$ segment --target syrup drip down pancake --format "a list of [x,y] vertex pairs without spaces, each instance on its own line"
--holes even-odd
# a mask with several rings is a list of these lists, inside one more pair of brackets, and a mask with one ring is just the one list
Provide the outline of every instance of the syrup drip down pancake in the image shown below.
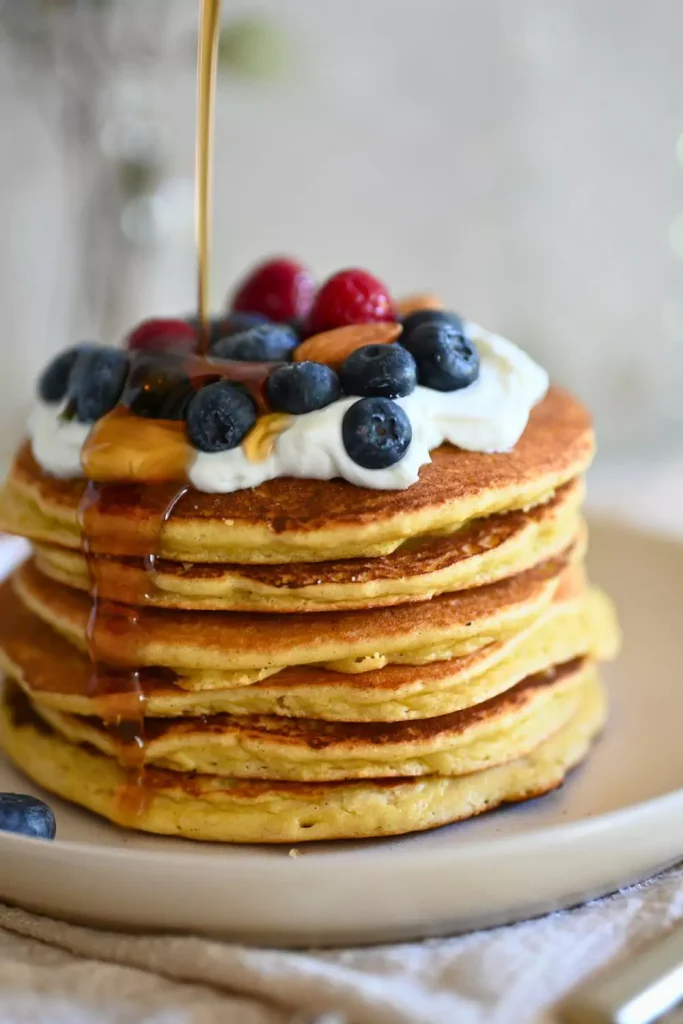
[[0,745],[33,782],[126,828],[207,841],[282,843],[402,834],[440,826],[551,791],[584,758],[605,720],[606,706],[597,663],[618,653],[619,630],[610,600],[586,579],[583,476],[593,457],[594,437],[588,412],[513,343],[433,306],[401,309],[378,280],[360,270],[341,271],[318,289],[304,267],[286,260],[263,266],[234,295],[231,311],[213,325],[151,320],[132,331],[123,348],[78,346],[57,356],[42,374],[27,441],[19,448],[0,496],[0,528],[29,538],[34,553],[0,588],[0,667],[6,675],[0,717]]

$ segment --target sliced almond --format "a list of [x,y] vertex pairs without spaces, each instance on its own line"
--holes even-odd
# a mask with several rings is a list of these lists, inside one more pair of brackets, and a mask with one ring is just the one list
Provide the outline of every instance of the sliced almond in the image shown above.
[[263,415],[258,418],[254,426],[243,441],[243,447],[245,455],[250,461],[257,462],[264,461],[273,451],[277,437],[287,429],[295,418],[291,415],[277,412]]
[[295,349],[293,358],[295,362],[310,360],[328,365],[335,369],[339,369],[344,360],[355,350],[367,345],[392,343],[401,335],[402,325],[395,322],[378,322],[347,325],[312,336]]
[[404,317],[416,311],[428,309],[439,310],[444,309],[444,302],[434,293],[420,293],[407,296],[397,301],[396,305],[399,315]]

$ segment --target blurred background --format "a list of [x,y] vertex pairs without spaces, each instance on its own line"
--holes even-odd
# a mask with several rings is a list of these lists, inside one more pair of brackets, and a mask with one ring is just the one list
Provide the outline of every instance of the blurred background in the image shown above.
[[[683,4],[678,0],[485,0],[224,0],[217,119],[212,297],[216,310],[246,265],[274,252],[291,253],[309,262],[320,276],[347,265],[365,265],[400,293],[434,289],[458,312],[516,339],[586,400],[597,414],[604,464],[665,457],[683,446]],[[193,0],[0,0],[0,239],[0,459],[5,462],[23,429],[35,375],[52,351],[89,336],[114,343],[134,321],[147,315],[192,312],[195,292],[192,191],[198,3]]]

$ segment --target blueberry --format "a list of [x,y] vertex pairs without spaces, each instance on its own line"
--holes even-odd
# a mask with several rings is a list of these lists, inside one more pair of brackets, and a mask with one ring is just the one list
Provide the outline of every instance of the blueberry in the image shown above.
[[186,407],[194,393],[187,373],[184,368],[184,360],[182,356],[170,353],[162,355],[139,355],[133,359],[131,369],[120,401],[135,414],[142,417],[175,420],[183,420]]
[[[226,324],[226,316],[214,317],[209,319],[209,349],[226,334],[225,326]],[[192,315],[185,318],[188,323],[198,331],[199,320],[196,315]]]
[[310,361],[305,361],[298,363],[289,363],[276,368],[270,375],[266,384],[267,399],[274,410],[298,415],[307,413],[327,406],[340,397],[341,389],[338,377],[334,370],[326,365]]
[[226,337],[241,333],[255,327],[272,322],[265,314],[248,312],[235,311],[229,314],[223,321],[223,332],[222,337]]
[[17,833],[28,836],[46,839],[54,839],[56,832],[56,826],[54,814],[48,805],[42,801],[29,795],[9,793],[0,793],[0,831]]
[[73,347],[61,353],[50,362],[39,379],[38,386],[39,397],[46,402],[61,402],[67,394],[70,376],[80,354],[94,347],[91,343],[85,343]]
[[403,330],[400,339],[402,345],[406,339],[408,339],[414,330],[426,323],[448,323],[453,325],[460,333],[464,333],[464,325],[462,319],[458,314],[442,310],[426,309],[421,310],[417,310],[405,317],[402,322],[403,326]]
[[188,437],[193,446],[201,451],[216,452],[231,449],[237,446],[255,423],[257,414],[255,403],[244,387],[226,380],[222,380],[206,386],[195,393],[187,407],[185,415]]
[[406,453],[412,438],[412,430],[410,422],[404,410],[393,401],[382,397],[371,397],[362,399],[352,405],[345,413],[342,424],[342,437],[345,448],[350,458],[360,466],[370,469],[381,469],[386,468],[400,461]]
[[365,346],[354,351],[346,359],[341,367],[340,378],[343,390],[349,395],[377,396],[393,398],[407,395],[416,388],[416,365],[412,355],[403,347],[391,344],[376,344]]
[[300,340],[303,338],[306,331],[306,323],[304,318],[300,317],[295,317],[287,321],[287,325],[293,330]]
[[[219,317],[212,317],[209,321],[209,348],[212,352],[215,345],[223,339],[248,330],[253,327],[271,322],[265,314],[245,312],[233,312]],[[188,316],[186,321],[198,329],[198,316]]]
[[405,346],[413,355],[417,364],[418,381],[421,385],[440,391],[453,391],[467,387],[478,378],[480,365],[478,351],[472,342],[450,322],[425,322],[412,331],[408,338],[401,337],[401,345]]
[[236,334],[231,337],[222,339],[212,348],[212,355],[224,359],[246,361],[289,361],[293,350],[299,343],[298,335],[288,325],[267,323]]
[[95,346],[79,354],[70,377],[68,394],[70,403],[77,419],[85,423],[93,423],[114,408],[120,399],[126,379],[129,364],[127,355],[123,350],[107,347]]

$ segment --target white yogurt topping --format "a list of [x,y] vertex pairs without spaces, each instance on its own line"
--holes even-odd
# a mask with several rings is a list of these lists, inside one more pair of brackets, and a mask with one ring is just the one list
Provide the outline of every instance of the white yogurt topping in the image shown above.
[[[249,461],[242,447],[215,453],[197,452],[188,474],[190,482],[198,491],[224,493],[250,487],[281,476],[322,479],[341,477],[356,485],[378,489],[405,489],[417,481],[420,467],[430,462],[430,450],[447,441],[463,449],[485,452],[505,452],[514,447],[525,429],[531,409],[544,397],[548,387],[548,374],[514,343],[470,323],[467,329],[480,354],[480,376],[471,386],[454,392],[441,392],[419,386],[410,395],[396,400],[408,416],[412,426],[412,440],[404,457],[396,465],[380,470],[365,469],[351,460],[342,443],[342,421],[345,413],[358,397],[346,397],[323,409],[294,418],[293,424],[276,439],[274,451],[264,462]],[[29,424],[34,456],[43,469],[59,477],[81,476],[80,452],[89,432],[88,425],[61,419],[62,405],[39,402]]]
[[81,450],[90,432],[90,425],[81,423],[74,419],[64,420],[61,415],[66,402],[48,403],[39,399],[29,421],[29,432],[33,454],[37,462],[42,468],[56,477],[67,478],[82,476],[81,459]]
[[476,344],[480,357],[480,375],[469,387],[453,392],[441,392],[419,386],[410,395],[395,400],[406,412],[412,425],[412,439],[404,458],[386,469],[366,469],[353,462],[345,450],[342,440],[342,422],[345,412],[358,398],[344,398],[323,409],[296,417],[292,425],[277,438],[273,452],[264,462],[249,461],[241,447],[218,453],[198,452],[189,473],[191,484],[200,491],[222,493],[253,486],[281,476],[322,479],[341,477],[359,486],[378,489],[405,489],[417,481],[420,467],[430,462],[430,450],[447,441],[463,449],[485,452],[504,452],[514,447],[525,429],[531,409],[544,397],[548,387],[548,374],[516,345],[504,338],[469,323],[468,334]]

